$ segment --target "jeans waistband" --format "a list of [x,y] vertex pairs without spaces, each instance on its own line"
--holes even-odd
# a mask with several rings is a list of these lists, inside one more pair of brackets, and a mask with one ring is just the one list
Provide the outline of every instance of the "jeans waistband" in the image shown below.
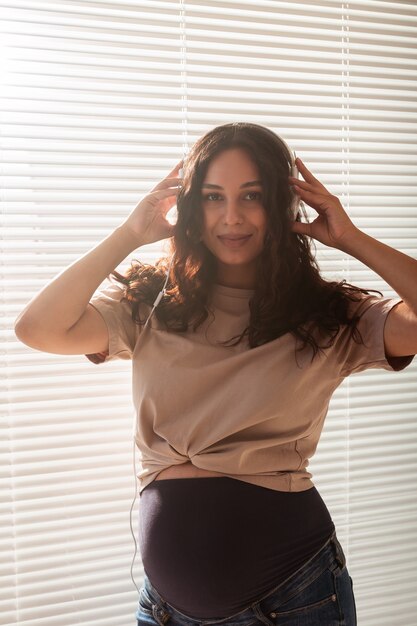
[[163,599],[146,576],[144,585],[149,595],[155,603],[153,610],[154,618],[163,626],[175,614],[195,626],[202,625],[219,624],[230,621],[245,622],[252,616],[257,615],[256,608],[266,613],[278,604],[283,604],[299,593],[327,568],[334,571],[343,569],[346,563],[346,558],[341,545],[338,541],[335,530],[323,546],[304,564],[300,568],[284,581],[240,612],[222,619],[217,618],[209,619],[197,619],[180,612]]

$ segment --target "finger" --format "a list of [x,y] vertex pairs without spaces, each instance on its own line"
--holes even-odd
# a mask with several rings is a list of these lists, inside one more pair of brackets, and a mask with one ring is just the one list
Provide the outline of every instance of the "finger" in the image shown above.
[[169,173],[168,176],[169,177],[174,174],[178,172],[178,171],[182,166],[184,161],[182,158]]
[[294,222],[291,226],[291,231],[295,233],[302,234],[306,234],[302,231],[304,230],[301,224],[297,222]]
[[184,160],[182,160],[177,163],[177,165],[168,173],[169,174],[153,187],[151,191],[153,192],[153,191],[161,188],[167,184],[172,184],[172,181],[176,181],[178,183],[179,178],[178,177],[178,171],[182,165],[183,161]]
[[291,228],[292,232],[297,233],[302,235],[306,235],[311,236],[311,225],[309,224],[302,223],[298,222],[294,222]]
[[177,187],[180,182],[181,184],[183,179],[178,177],[173,177],[169,178],[165,178],[152,188],[152,192],[157,190],[160,189],[171,187]]
[[317,191],[312,191],[307,188],[308,187],[301,188],[301,185],[299,189],[296,189],[295,187],[294,191],[295,195],[303,200],[307,202],[312,202],[316,200],[317,200],[318,196]]
[[330,193],[325,186],[309,172],[308,175],[305,171],[302,176],[307,180],[303,181],[293,177],[289,177],[290,185],[294,187],[294,191],[301,190],[308,191],[311,187],[314,183],[314,190],[319,191],[322,193]]
[[305,182],[298,179],[290,178],[291,188],[295,193],[301,189],[305,189],[309,188],[310,184],[310,183]]
[[183,179],[180,177],[170,177],[172,178],[167,178],[162,181],[158,184],[165,186],[178,186],[179,183],[182,183]]
[[168,197],[171,195],[176,195],[181,191],[183,191],[177,186],[171,186],[169,187],[156,189],[148,194],[159,198],[163,198]]
[[180,188],[176,187],[170,187],[168,188],[152,190],[148,195],[148,201],[154,206],[162,200],[171,196],[176,197],[181,190]]
[[[174,206],[178,207],[178,197],[174,196],[173,197],[169,197],[164,200],[161,203],[162,207],[162,214],[165,218],[169,212],[170,211],[171,211]],[[178,208],[176,210],[178,215]]]
[[307,203],[311,207],[320,214],[326,213],[326,208],[324,208],[327,199],[329,198],[324,195],[309,191],[300,189],[297,195],[302,201]]
[[297,167],[299,171],[303,176],[304,179],[308,182],[312,182],[317,180],[304,164],[299,157],[297,157],[296,162]]

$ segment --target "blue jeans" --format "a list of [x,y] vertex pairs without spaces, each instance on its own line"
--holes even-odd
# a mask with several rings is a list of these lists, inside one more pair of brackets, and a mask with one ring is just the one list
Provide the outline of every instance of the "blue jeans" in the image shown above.
[[136,616],[138,626],[202,626],[219,624],[239,626],[248,626],[262,623],[269,626],[357,626],[356,608],[352,580],[348,572],[345,555],[334,531],[324,546],[300,568],[283,582],[245,609],[229,617],[217,619],[196,619],[184,614],[165,601],[152,585],[145,573],[143,585],[141,588]]

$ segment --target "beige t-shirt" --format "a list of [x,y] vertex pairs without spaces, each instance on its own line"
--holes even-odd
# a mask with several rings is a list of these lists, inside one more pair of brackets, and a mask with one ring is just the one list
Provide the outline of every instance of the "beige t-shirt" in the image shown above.
[[[307,466],[317,447],[332,394],[348,375],[372,368],[400,371],[412,362],[414,355],[386,359],[382,329],[389,311],[403,300],[363,294],[362,301],[350,304],[361,316],[358,326],[366,346],[357,343],[350,337],[351,327],[342,325],[332,347],[318,353],[311,364],[312,349],[309,345],[295,355],[295,348],[303,345],[290,333],[250,350],[246,337],[235,347],[226,347],[215,344],[241,333],[249,322],[249,299],[255,290],[214,285],[209,305],[213,312],[195,332],[178,333],[166,331],[153,313],[146,329],[132,321],[130,304],[122,299],[123,287],[116,282],[95,293],[90,302],[102,315],[109,330],[109,354],[85,355],[96,364],[115,359],[133,360],[132,371],[133,401],[136,413],[135,439],[139,454],[140,493],[165,467],[190,461],[197,467],[274,490],[300,492],[315,486]],[[146,319],[152,307],[141,303],[141,317]],[[317,339],[320,346],[326,344],[327,338],[320,335]]]

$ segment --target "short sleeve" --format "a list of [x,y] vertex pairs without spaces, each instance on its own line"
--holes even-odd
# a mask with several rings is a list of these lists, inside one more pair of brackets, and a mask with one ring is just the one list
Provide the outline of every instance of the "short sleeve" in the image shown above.
[[118,359],[131,360],[139,332],[142,327],[135,323],[132,317],[132,310],[131,305],[126,299],[122,299],[124,292],[124,287],[120,284],[112,283],[103,289],[95,293],[92,297],[89,302],[101,315],[106,323],[109,335],[109,348],[108,352],[104,352],[84,355],[94,364],[98,364],[112,360]]
[[[342,376],[347,376],[372,368],[378,368],[390,371],[399,371],[404,369],[413,361],[414,355],[392,357],[386,358],[384,342],[384,327],[389,312],[398,304],[403,301],[400,297],[391,298],[362,294],[363,298],[358,302],[350,302],[350,316],[353,311],[355,315],[361,315],[356,327],[360,332],[364,345],[355,332],[355,339],[351,336],[351,327],[344,325],[338,343],[338,356],[340,363]],[[354,340],[358,338],[359,344]]]

